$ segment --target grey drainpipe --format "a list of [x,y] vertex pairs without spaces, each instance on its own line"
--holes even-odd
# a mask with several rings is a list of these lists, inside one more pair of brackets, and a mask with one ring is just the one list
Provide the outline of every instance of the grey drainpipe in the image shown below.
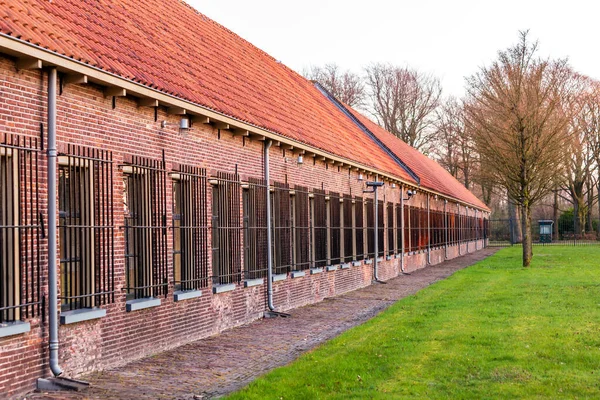
[[404,187],[402,184],[400,187],[400,191],[401,213],[401,232],[402,236],[401,247],[401,272],[405,272],[404,260],[405,244],[404,236],[405,232],[404,219]]
[[427,264],[430,265],[431,263],[430,252],[431,254],[431,231],[430,210],[430,194],[428,194],[427,197],[427,211],[428,231],[428,237],[427,258]]
[[457,213],[458,220],[454,222],[456,223],[459,225],[460,225],[458,231],[459,232],[458,236],[458,248],[459,256],[462,256],[461,247],[462,243],[463,229],[462,224],[460,224],[461,218],[460,217],[460,204],[457,203],[458,215]]
[[[379,230],[378,223],[378,192],[377,187],[374,187],[374,210],[375,238],[374,248],[375,252],[374,259],[374,277],[375,281],[380,281],[378,274],[378,228]],[[377,177],[376,180],[377,182]]]
[[268,307],[270,311],[275,311],[275,308],[273,304],[273,289],[272,278],[273,274],[272,269],[273,264],[272,255],[271,209],[270,192],[270,181],[269,158],[269,150],[272,144],[271,140],[265,142],[264,147],[264,177],[266,185],[266,209],[267,231],[267,267],[268,265],[267,274],[267,287]]
[[58,336],[58,317],[57,302],[58,298],[57,287],[57,236],[56,203],[57,194],[56,181],[57,154],[56,141],[56,104],[57,82],[57,71],[54,67],[49,70],[48,81],[48,143],[47,147],[48,163],[48,256],[49,292],[49,350],[50,352],[49,363],[50,368],[55,377],[63,373],[59,365],[58,356],[59,343]]
[[475,209],[474,214],[475,212],[475,229],[476,233],[475,248],[476,252],[478,249],[478,229],[477,212],[479,210]]
[[449,227],[448,226],[447,209],[447,203],[448,203],[447,199],[444,199],[444,214],[445,234],[445,247],[444,245],[445,253],[445,260],[449,259],[448,258],[448,231]]

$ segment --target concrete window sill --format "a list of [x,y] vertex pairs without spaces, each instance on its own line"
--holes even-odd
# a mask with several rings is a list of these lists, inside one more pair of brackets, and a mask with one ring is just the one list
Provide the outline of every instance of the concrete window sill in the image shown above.
[[84,309],[61,312],[60,317],[60,325],[67,325],[90,320],[98,319],[106,316],[106,310],[99,308],[84,308]]
[[292,271],[291,274],[292,279],[297,278],[303,277],[307,274],[303,271]]
[[189,290],[185,291],[175,291],[174,294],[174,301],[176,302],[190,299],[197,298],[202,296],[202,291],[198,290]]
[[388,255],[387,257],[386,255],[386,260],[389,261],[395,258],[394,257],[393,255]]
[[361,265],[361,261],[353,261],[352,264],[352,266],[357,267]]
[[368,265],[373,263],[373,259],[368,259],[363,262]]
[[377,260],[378,262],[383,261],[383,257],[378,257]]
[[248,279],[244,281],[244,287],[248,287],[259,286],[264,284],[264,280],[263,278],[259,278],[257,279]]
[[351,267],[351,263],[345,263],[341,265],[341,269],[350,269]]
[[0,337],[4,337],[16,335],[26,333],[30,331],[30,323],[26,322],[18,321],[14,321],[16,322],[0,323]]
[[161,299],[155,298],[145,298],[141,299],[128,300],[126,303],[126,311],[129,312],[136,311],[149,308],[157,307],[161,305]]
[[402,257],[402,254],[396,254],[395,257],[397,259]]
[[230,284],[226,284],[214,285],[213,288],[213,294],[216,294],[228,292],[235,290],[236,286],[236,285],[232,283]]
[[323,268],[313,268],[309,270],[311,275],[319,274],[323,272]]
[[283,281],[287,279],[287,274],[275,274],[273,275],[272,276],[272,282],[274,282]]
[[332,266],[327,266],[326,269],[327,272],[332,272],[338,270],[338,266],[336,265],[330,265]]

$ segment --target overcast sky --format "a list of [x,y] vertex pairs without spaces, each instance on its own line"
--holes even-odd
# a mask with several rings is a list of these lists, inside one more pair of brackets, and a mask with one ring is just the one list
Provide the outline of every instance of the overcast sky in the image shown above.
[[516,43],[519,30],[530,29],[531,37],[540,41],[540,54],[544,56],[568,57],[575,70],[592,77],[600,79],[600,24],[598,20],[600,8],[593,0],[536,1],[528,0],[477,1],[463,0],[423,0],[401,1],[368,0],[364,1],[320,0],[287,1],[283,0],[187,0],[192,6],[299,72],[308,66],[334,62],[344,68],[360,73],[364,66],[374,62],[389,62],[401,65],[408,65],[441,77],[445,92],[460,96],[463,92],[464,78],[495,58],[497,51]]

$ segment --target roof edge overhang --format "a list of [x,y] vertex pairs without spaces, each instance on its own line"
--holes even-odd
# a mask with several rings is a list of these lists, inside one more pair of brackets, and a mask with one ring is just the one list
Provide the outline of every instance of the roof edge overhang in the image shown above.
[[160,90],[104,70],[23,40],[0,32],[0,52],[16,58],[29,58],[40,60],[42,66],[55,67],[62,72],[77,74],[85,76],[89,82],[108,87],[124,89],[127,94],[142,99],[149,99],[156,100],[160,105],[182,109],[192,116],[202,116],[249,132],[255,135],[304,152],[331,162],[349,167],[355,170],[368,172],[379,176],[392,182],[416,188],[429,193],[440,196],[466,206],[490,213],[490,210],[415,184],[397,176],[361,163],[334,154],[306,143],[290,138],[282,134],[252,124]]

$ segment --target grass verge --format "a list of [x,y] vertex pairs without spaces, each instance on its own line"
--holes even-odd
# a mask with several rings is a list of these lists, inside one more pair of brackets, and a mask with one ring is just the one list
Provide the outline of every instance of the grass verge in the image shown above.
[[521,267],[521,248],[505,248],[489,258],[398,302],[377,317],[345,333],[301,357],[290,365],[274,370],[233,395],[228,399],[301,399],[438,398],[442,399],[505,398],[600,398],[600,247],[536,247],[532,266],[527,269]]

